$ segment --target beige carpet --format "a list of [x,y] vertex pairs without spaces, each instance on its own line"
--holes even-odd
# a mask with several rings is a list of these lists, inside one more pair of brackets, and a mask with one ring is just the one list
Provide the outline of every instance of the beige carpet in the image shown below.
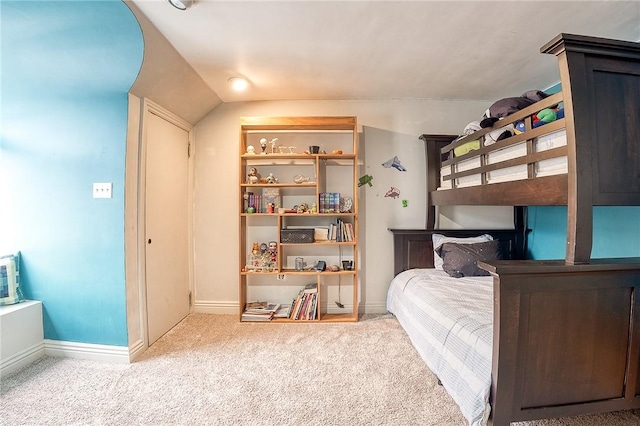
[[[156,343],[137,361],[128,365],[46,357],[23,370],[3,379],[1,384],[0,425],[11,425],[433,425],[443,426],[464,425],[465,421],[454,403],[422,362],[393,316],[367,316],[357,323],[325,324],[278,324],[238,323],[236,316],[214,315],[191,315]],[[546,421],[517,423],[521,426],[564,426],[640,425],[640,410]]]

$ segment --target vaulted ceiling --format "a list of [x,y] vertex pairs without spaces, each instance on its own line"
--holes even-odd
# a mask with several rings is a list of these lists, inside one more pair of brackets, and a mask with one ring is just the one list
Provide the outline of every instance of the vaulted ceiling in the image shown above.
[[[509,96],[516,96],[529,89],[544,89],[560,81],[555,56],[541,54],[539,48],[561,32],[634,41],[640,41],[640,1],[304,1],[232,1],[200,0],[186,12],[176,9],[166,0],[131,0],[135,4],[224,102],[257,100],[430,99],[493,100]],[[250,81],[249,89],[238,94],[230,89],[228,78],[241,75]]]

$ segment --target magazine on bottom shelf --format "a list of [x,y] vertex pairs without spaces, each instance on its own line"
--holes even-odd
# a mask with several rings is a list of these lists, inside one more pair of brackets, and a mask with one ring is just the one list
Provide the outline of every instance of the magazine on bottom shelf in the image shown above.
[[282,306],[275,312],[274,317],[275,318],[289,318],[291,310],[292,305],[286,305]]
[[256,301],[254,302],[248,302],[245,307],[245,310],[242,315],[241,319],[244,321],[269,321],[273,319],[276,313],[280,309],[280,304],[275,303],[271,303],[264,301]]
[[242,321],[270,321],[274,318],[274,313],[260,314],[250,313],[244,312],[242,315]]
[[280,308],[280,304],[267,302],[247,302],[245,309],[245,313],[258,314],[263,314],[274,313]]

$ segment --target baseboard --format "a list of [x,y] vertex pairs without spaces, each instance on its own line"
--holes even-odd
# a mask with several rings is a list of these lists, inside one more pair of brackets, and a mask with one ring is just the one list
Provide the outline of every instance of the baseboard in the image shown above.
[[193,313],[220,314],[238,314],[239,310],[238,302],[228,302],[206,301],[200,301],[196,300],[193,306]]
[[360,313],[365,314],[384,314],[388,313],[387,307],[386,302],[372,303],[370,303],[363,305],[360,306]]
[[132,362],[139,356],[146,351],[147,347],[142,339],[138,340],[134,344],[129,347],[129,361]]
[[1,363],[0,368],[0,377],[3,377],[12,373],[20,369],[37,360],[45,355],[45,350],[44,343],[40,342],[15,354]]
[[95,344],[71,342],[44,339],[44,348],[45,354],[49,356],[82,359],[101,361],[116,363],[130,363],[130,357],[129,348],[125,346],[116,346]]

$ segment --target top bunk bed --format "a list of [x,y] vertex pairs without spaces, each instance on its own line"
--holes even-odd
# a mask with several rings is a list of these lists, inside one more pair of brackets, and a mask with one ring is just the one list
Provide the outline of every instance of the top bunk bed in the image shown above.
[[[566,205],[568,209],[566,264],[589,264],[592,244],[593,206],[640,206],[640,43],[566,34],[560,34],[540,49],[541,53],[554,54],[558,57],[562,90],[496,121],[493,125],[462,137],[424,134],[420,138],[426,142],[427,170],[427,229],[433,229],[435,222],[435,207],[445,205],[502,205],[521,206]],[[537,120],[538,113],[544,110],[553,112],[555,120]]]

